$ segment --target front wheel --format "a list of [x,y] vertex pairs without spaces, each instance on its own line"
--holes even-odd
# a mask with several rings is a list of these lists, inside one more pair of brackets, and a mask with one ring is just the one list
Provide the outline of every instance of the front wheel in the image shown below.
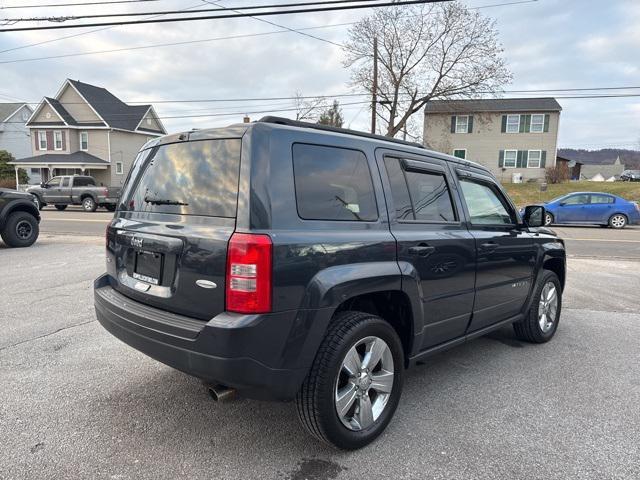
[[84,211],[91,212],[95,212],[97,208],[97,204],[96,203],[93,199],[92,197],[87,197],[82,200],[82,206]]
[[545,217],[545,226],[549,226],[550,225],[554,222],[554,218],[552,214],[548,212],[546,212]]
[[329,326],[327,334],[319,349],[311,369],[296,398],[298,414],[305,429],[318,439],[341,449],[357,449],[369,444],[382,433],[390,421],[397,407],[401,395],[404,366],[403,348],[397,333],[391,325],[379,317],[364,312],[343,312],[336,315]]
[[627,224],[627,219],[625,215],[621,214],[615,214],[610,217],[608,223],[610,227],[616,229],[620,229],[624,228]]
[[549,270],[543,270],[539,281],[534,293],[531,307],[526,317],[522,320],[513,324],[516,335],[519,339],[534,343],[545,343],[552,339],[558,327],[562,304],[562,293],[560,281],[555,273]]
[[31,245],[37,240],[39,233],[39,227],[37,219],[32,214],[25,212],[19,211],[10,214],[5,224],[4,230],[1,233],[2,238],[7,246],[12,247],[27,247]]
[[64,211],[67,207],[67,205],[64,205],[59,204],[55,205],[55,208],[60,211]]

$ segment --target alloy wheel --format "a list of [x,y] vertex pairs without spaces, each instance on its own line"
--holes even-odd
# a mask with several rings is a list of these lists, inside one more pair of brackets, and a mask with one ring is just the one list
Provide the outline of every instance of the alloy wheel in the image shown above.
[[538,312],[538,319],[539,325],[543,333],[548,333],[552,328],[556,320],[558,305],[558,295],[556,286],[553,282],[549,281],[543,287],[540,298]]
[[611,219],[611,225],[615,228],[623,228],[626,224],[626,218],[622,215],[617,214],[619,215],[614,215]]
[[33,232],[33,227],[29,222],[25,220],[21,220],[16,224],[15,231],[18,238],[22,240],[28,240],[32,236]]
[[335,407],[337,414],[344,426],[353,431],[363,430],[371,426],[380,416],[384,410],[390,398],[394,380],[394,365],[392,352],[386,342],[378,337],[370,336],[360,340],[350,348],[342,362],[335,388]]

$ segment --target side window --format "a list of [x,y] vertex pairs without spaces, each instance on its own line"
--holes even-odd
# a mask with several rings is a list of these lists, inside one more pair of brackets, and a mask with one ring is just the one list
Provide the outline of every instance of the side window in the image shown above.
[[88,185],[88,182],[86,178],[80,177],[76,177],[74,180],[74,186],[77,187],[83,187]]
[[561,202],[565,205],[577,205],[588,204],[589,202],[589,195],[585,194],[581,194],[577,195],[574,195],[567,198]]
[[334,147],[303,144],[294,144],[292,149],[296,198],[298,213],[301,218],[310,220],[375,221],[378,217],[372,179],[366,156],[360,151]]
[[62,183],[62,187],[69,187],[70,183],[70,178],[68,177],[64,178],[63,177]]
[[508,210],[498,195],[489,185],[465,179],[460,180],[463,196],[469,212],[471,223],[481,225],[501,225],[514,224],[515,222]]
[[610,204],[614,203],[614,198],[610,196],[606,195],[593,195],[592,193],[591,198],[591,204]]
[[48,181],[47,185],[50,187],[60,187],[61,177],[55,177]]
[[396,210],[396,216],[398,220],[414,220],[426,222],[449,222],[456,221],[456,218],[448,186],[444,174],[433,172],[421,172],[410,170],[403,170],[399,158],[386,157],[384,162],[390,181],[393,199]]

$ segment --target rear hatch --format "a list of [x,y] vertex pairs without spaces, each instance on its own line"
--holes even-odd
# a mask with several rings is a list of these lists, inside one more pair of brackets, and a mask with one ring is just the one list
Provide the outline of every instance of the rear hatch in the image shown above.
[[124,187],[115,218],[107,231],[107,245],[114,265],[107,265],[115,280],[114,289],[136,300],[168,311],[207,320],[225,310],[224,284],[226,269],[227,244],[234,231],[237,205],[241,139],[215,139],[165,144],[140,152]]

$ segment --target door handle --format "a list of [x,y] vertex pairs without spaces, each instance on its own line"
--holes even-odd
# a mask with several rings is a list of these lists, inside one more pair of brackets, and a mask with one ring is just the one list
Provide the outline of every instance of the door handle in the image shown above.
[[494,251],[494,250],[498,248],[499,245],[495,242],[487,242],[480,245],[481,250],[488,252]]
[[425,257],[429,255],[435,251],[435,247],[427,245],[428,244],[419,244],[416,246],[410,247],[408,250],[409,254],[418,256]]

